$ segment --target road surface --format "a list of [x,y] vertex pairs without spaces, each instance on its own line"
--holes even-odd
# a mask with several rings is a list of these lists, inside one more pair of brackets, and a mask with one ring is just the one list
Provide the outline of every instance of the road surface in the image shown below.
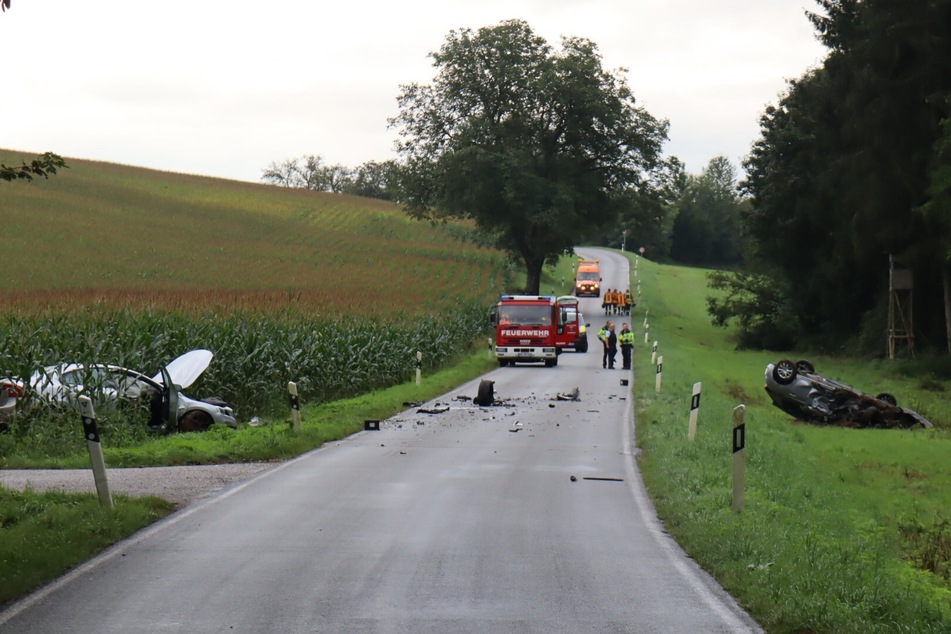
[[[495,381],[496,406],[481,408],[456,397],[476,395],[478,380],[424,405],[438,414],[411,409],[367,431],[262,472],[159,522],[0,613],[0,632],[150,632],[434,632],[513,633],[593,632],[700,633],[762,631],[715,582],[685,557],[657,520],[637,472],[630,388],[621,383],[634,377],[627,371],[602,369],[598,343],[593,336],[604,320],[598,299],[583,300],[582,308],[592,328],[590,353],[564,353],[556,368],[533,365],[499,368],[485,377]],[[580,252],[601,257],[605,286],[627,288],[627,261],[615,253],[585,249]],[[577,387],[579,401],[557,400]]]

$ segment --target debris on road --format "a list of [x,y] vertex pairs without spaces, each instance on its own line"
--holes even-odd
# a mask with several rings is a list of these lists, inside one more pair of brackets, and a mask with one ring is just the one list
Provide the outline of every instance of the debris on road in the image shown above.
[[580,401],[580,392],[578,387],[573,388],[575,389],[565,393],[558,393],[555,398],[555,400],[564,401]]
[[450,410],[450,406],[437,403],[435,406],[428,408],[421,408],[417,409],[417,413],[434,414],[439,414],[444,413]]

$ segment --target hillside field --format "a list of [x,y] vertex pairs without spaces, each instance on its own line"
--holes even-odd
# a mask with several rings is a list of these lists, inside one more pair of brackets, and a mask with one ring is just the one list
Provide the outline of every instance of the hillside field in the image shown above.
[[[472,229],[462,224],[431,224],[412,220],[395,204],[372,199],[165,172],[66,158],[69,167],[48,179],[0,184],[0,241],[4,255],[4,274],[0,282],[0,311],[84,308],[98,306],[169,309],[186,311],[301,308],[311,313],[355,315],[431,314],[450,307],[461,298],[486,300],[501,290],[503,266],[499,254],[464,239]],[[0,163],[14,165],[30,156],[0,150]]]

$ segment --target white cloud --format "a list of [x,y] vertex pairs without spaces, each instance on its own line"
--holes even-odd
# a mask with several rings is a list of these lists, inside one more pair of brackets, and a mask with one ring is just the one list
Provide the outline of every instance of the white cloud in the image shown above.
[[802,11],[816,6],[805,0],[596,0],[492,0],[317,3],[294,0],[251,1],[198,0],[182,5],[106,0],[90,4],[69,0],[17,1],[0,18],[0,40],[8,60],[3,77],[3,115],[0,119],[0,147],[140,165],[146,167],[256,181],[266,164],[307,153],[322,154],[327,161],[350,165],[391,158],[395,133],[387,128],[387,118],[395,115],[399,84],[431,81],[434,72],[427,54],[439,48],[450,29],[489,26],[510,18],[524,19],[555,47],[562,35],[586,37],[598,44],[608,68],[627,67],[629,82],[641,106],[672,125],[667,152],[679,156],[693,173],[700,171],[713,156],[724,155],[738,163],[758,134],[758,116],[791,79],[818,63],[823,54]]

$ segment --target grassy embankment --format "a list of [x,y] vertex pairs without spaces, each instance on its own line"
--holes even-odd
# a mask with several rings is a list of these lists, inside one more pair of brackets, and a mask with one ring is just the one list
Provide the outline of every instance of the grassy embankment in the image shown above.
[[[769,632],[863,633],[876,632],[951,632],[951,463],[951,406],[947,398],[948,380],[927,371],[927,363],[810,355],[805,349],[787,353],[736,350],[726,331],[713,327],[705,311],[705,270],[657,265],[642,259],[637,266],[643,292],[634,317],[638,344],[635,351],[636,437],[642,452],[639,465],[664,524],[693,558],[713,574]],[[763,388],[765,365],[784,357],[812,360],[818,372],[871,393],[888,391],[935,423],[935,430],[867,430],[820,426],[798,422],[773,406]],[[740,404],[746,405],[745,508],[740,514],[731,511],[732,409]],[[687,441],[692,385],[699,380],[703,387],[696,441]],[[656,394],[650,345],[656,340],[663,359],[661,392]],[[650,344],[643,343],[646,310]]]

